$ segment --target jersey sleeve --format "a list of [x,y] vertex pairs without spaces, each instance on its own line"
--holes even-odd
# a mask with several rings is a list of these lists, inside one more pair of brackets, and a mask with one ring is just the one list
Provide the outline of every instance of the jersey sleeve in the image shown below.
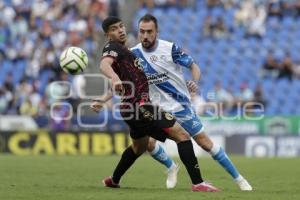
[[112,58],[117,60],[120,56],[122,52],[121,53],[121,48],[119,44],[111,42],[110,42],[104,46],[102,54],[102,58],[100,59],[103,59],[105,57],[112,57]]
[[192,57],[184,52],[182,50],[178,45],[174,44],[173,43],[172,50],[172,58],[174,63],[178,64],[187,68],[190,68],[192,64],[194,61]]

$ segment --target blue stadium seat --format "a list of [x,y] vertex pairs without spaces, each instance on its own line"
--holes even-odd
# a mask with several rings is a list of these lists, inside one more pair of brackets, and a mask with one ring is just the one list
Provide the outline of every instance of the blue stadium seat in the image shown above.
[[283,18],[281,22],[284,29],[290,29],[295,28],[297,24],[295,18],[291,16],[287,16]]
[[4,4],[8,6],[12,6],[12,0],[4,0]]
[[225,13],[223,8],[219,7],[214,7],[211,11],[210,9],[210,13],[209,13],[211,17],[215,20],[220,17],[221,19],[222,17]]
[[266,25],[271,28],[272,27],[276,27],[280,26],[280,22],[278,17],[274,16],[269,16],[266,22]]
[[21,80],[24,76],[25,72],[25,70],[27,63],[25,60],[21,60],[19,61],[14,65],[14,69],[13,78],[14,85],[17,85]]
[[49,83],[50,78],[54,77],[54,75],[53,71],[49,70],[44,70],[40,73],[39,77],[40,85],[39,93],[42,94],[44,94],[48,83]]

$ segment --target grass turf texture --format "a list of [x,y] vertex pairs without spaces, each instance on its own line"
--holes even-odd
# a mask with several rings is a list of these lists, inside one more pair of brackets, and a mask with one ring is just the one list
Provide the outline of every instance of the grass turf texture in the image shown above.
[[210,158],[200,158],[202,173],[204,178],[223,190],[221,193],[205,193],[191,192],[191,184],[183,165],[180,161],[181,168],[179,175],[179,181],[177,187],[172,190],[165,189],[165,180],[166,176],[164,173],[165,168],[147,155],[141,157],[127,173],[123,178],[121,183],[122,189],[112,189],[103,187],[101,181],[103,177],[111,175],[113,168],[119,159],[119,156],[105,156],[101,157],[91,156],[66,156],[62,157],[50,156],[23,156],[0,155],[0,200],[31,200],[35,199],[40,200],[93,200],[108,200],[112,199],[125,200],[172,199],[172,200],[199,199],[212,199],[216,200],[231,199],[241,199],[245,200],[262,199],[267,200],[296,199],[300,199],[300,159],[259,159],[239,157],[231,157],[242,173],[247,178],[254,188],[254,192],[240,192],[229,176]]

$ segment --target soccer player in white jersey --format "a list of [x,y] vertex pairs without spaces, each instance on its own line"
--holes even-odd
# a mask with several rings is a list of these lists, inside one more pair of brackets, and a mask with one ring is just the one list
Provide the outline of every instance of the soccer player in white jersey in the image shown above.
[[[218,162],[232,177],[242,191],[251,191],[252,187],[240,173],[231,161],[222,147],[211,141],[204,131],[204,128],[199,118],[196,114],[190,102],[190,96],[189,91],[197,91],[197,83],[200,78],[200,71],[199,67],[190,56],[185,53],[176,44],[166,41],[158,39],[158,26],[156,18],[149,14],[147,14],[139,20],[139,35],[140,43],[131,49],[134,54],[143,59],[143,66],[149,82],[150,95],[152,102],[158,104],[164,110],[173,114],[181,125],[190,135],[196,142],[200,146],[206,151],[211,154],[212,158]],[[176,177],[178,168],[172,163],[173,169],[170,165],[171,159],[166,154],[160,145],[153,139],[148,146],[148,150],[154,158],[169,167],[173,175],[173,181],[172,176],[168,176],[167,187],[175,187],[177,179]],[[185,82],[181,67],[185,67],[191,70],[193,80]]]

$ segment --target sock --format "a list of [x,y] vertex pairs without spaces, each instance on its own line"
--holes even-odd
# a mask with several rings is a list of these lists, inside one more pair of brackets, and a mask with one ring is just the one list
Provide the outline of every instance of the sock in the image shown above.
[[186,140],[188,141],[184,141],[177,144],[178,150],[179,155],[181,160],[185,166],[188,172],[192,182],[195,185],[200,183],[203,182],[202,175],[201,177],[200,167],[199,165],[193,149],[193,146],[191,140]]
[[118,184],[119,183],[121,178],[124,174],[130,167],[140,155],[136,155],[133,150],[131,146],[129,146],[123,153],[119,162],[113,173],[112,180],[116,183]]
[[224,150],[219,146],[215,144],[213,144],[213,146],[210,152],[211,156],[212,154],[213,159],[217,161],[231,176],[235,179],[240,175],[238,171],[232,162],[229,158]]
[[164,165],[169,169],[174,165],[175,165],[174,161],[168,156],[161,145],[159,145],[156,141],[155,146],[155,147],[153,151],[151,152],[150,153],[153,158],[159,162]]

